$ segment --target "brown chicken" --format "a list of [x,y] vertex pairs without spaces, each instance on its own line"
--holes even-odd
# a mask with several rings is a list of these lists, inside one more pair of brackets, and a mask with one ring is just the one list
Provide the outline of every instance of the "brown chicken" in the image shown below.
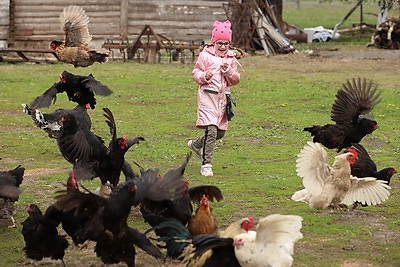
[[200,204],[199,208],[197,209],[196,213],[190,220],[188,224],[188,228],[191,235],[194,236],[202,234],[217,234],[218,223],[217,222],[215,218],[211,213],[211,210],[209,204],[208,198],[204,195],[203,194]]
[[91,65],[95,62],[103,63],[107,61],[108,55],[109,54],[96,51],[87,47],[92,38],[89,32],[88,27],[89,19],[82,8],[78,6],[73,5],[65,8],[60,15],[61,28],[65,33],[65,42],[53,40],[50,44],[50,48],[55,51],[59,60],[63,62],[72,64],[76,67],[86,67]]

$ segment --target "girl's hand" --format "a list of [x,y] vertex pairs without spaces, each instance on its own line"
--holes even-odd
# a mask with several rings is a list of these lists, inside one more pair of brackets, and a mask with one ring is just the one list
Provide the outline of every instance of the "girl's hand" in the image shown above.
[[229,65],[227,64],[229,63],[225,63],[221,65],[220,68],[224,71],[226,71]]
[[207,71],[205,75],[206,80],[210,80],[212,78],[213,74],[213,72],[211,71]]

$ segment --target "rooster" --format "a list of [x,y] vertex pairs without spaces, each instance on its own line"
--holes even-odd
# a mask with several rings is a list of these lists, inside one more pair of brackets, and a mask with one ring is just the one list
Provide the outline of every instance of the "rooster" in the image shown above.
[[[147,232],[154,231],[159,237],[155,239],[164,243],[167,250],[167,254],[170,258],[179,259],[187,266],[194,266],[198,267],[202,266],[213,267],[227,266],[234,267],[240,267],[234,253],[233,237],[221,237],[217,235],[209,234],[201,234],[193,237],[189,232],[188,228],[183,225],[177,219],[159,217],[159,224],[148,230]],[[229,234],[226,235],[235,235],[246,232],[252,229],[254,220],[246,218],[233,223],[233,225],[228,226]]]
[[188,229],[192,236],[194,236],[202,234],[217,234],[218,224],[218,223],[214,216],[212,215],[211,210],[208,199],[205,195],[203,195],[198,208],[195,215],[191,218],[188,224]]
[[357,201],[363,204],[372,205],[380,204],[388,198],[390,194],[388,190],[389,188],[386,181],[378,180],[372,177],[359,178],[351,175],[351,169],[350,165],[356,162],[358,154],[356,150],[349,148],[347,153],[337,155],[331,168],[328,163],[328,155],[326,151],[320,143],[307,142],[299,154],[296,163],[297,173],[302,179],[305,189],[295,192],[291,200],[308,202],[310,207],[317,209],[340,208],[353,203]]
[[240,234],[234,237],[234,249],[236,258],[242,267],[262,267],[275,266],[288,267],[292,266],[293,260],[294,246],[297,241],[303,237],[300,231],[302,227],[302,220],[301,216],[273,214],[259,220],[255,231],[250,231],[247,233]]
[[344,148],[350,147],[352,143],[359,143],[364,136],[371,133],[377,129],[378,125],[376,121],[367,115],[381,100],[380,96],[381,91],[377,92],[377,86],[370,81],[368,83],[365,78],[356,80],[353,78],[351,82],[348,79],[347,84],[343,84],[343,88],[337,92],[335,101],[332,107],[331,114],[331,119],[337,124],[327,124],[323,126],[316,125],[304,128],[304,131],[310,132],[313,137],[313,142],[318,142],[330,149],[337,148],[338,153]]
[[370,157],[366,149],[360,144],[353,144],[352,146],[358,153],[358,158],[355,163],[351,165],[351,173],[352,175],[360,178],[365,177],[373,177],[387,182],[388,186],[390,184],[391,178],[394,174],[398,173],[396,169],[392,167],[385,168],[377,172],[377,167],[374,161]]
[[65,71],[59,75],[60,79],[59,83],[55,83],[41,95],[35,98],[35,99],[31,105],[31,107],[36,109],[44,107],[49,107],[53,101],[55,103],[57,98],[57,94],[65,92],[67,95],[70,101],[76,102],[79,105],[89,105],[91,109],[95,109],[96,101],[94,94],[105,96],[112,94],[112,91],[108,87],[97,81],[93,75],[85,76],[75,75],[66,71]]
[[53,221],[44,215],[42,213],[38,206],[34,204],[29,204],[26,209],[29,215],[29,217],[22,223],[23,227],[21,231],[25,241],[25,245],[24,250],[28,258],[35,261],[39,261],[46,257],[49,257],[55,260],[60,260],[63,262],[63,266],[66,266],[63,260],[65,254],[65,250],[69,245],[65,237],[58,234],[57,225],[53,223]]
[[55,40],[50,43],[50,49],[54,50],[59,60],[63,62],[72,64],[76,67],[86,67],[91,65],[95,62],[103,63],[107,61],[108,54],[99,52],[87,47],[92,39],[88,27],[89,19],[82,8],[78,6],[73,5],[65,8],[60,15],[61,28],[65,34],[65,42]]
[[18,199],[21,192],[19,188],[23,180],[25,169],[19,165],[14,169],[6,171],[1,171],[0,174],[0,218],[5,219],[9,221],[11,219],[12,224],[7,227],[14,228],[16,227],[15,220],[13,216],[15,213],[15,209],[14,204]]
[[[366,149],[360,144],[353,144],[352,147],[354,149],[358,152],[358,158],[355,163],[351,165],[351,175],[361,178],[366,177],[373,177],[379,180],[386,181],[389,186],[391,179],[393,175],[397,173],[396,169],[392,167],[385,168],[377,172],[377,167],[374,161],[370,157]],[[352,208],[353,209],[357,208],[359,202],[355,202]],[[365,203],[361,206],[367,206]]]
[[109,127],[112,138],[109,143],[108,147],[101,143],[101,139],[92,133],[91,133],[87,143],[88,146],[82,146],[82,140],[68,137],[61,140],[62,143],[60,147],[71,153],[76,160],[74,164],[74,171],[78,178],[83,180],[92,179],[95,177],[99,177],[104,186],[108,181],[113,187],[118,184],[120,175],[124,168],[128,168],[129,164],[124,157],[129,148],[138,143],[145,140],[143,137],[137,137],[129,140],[127,134],[121,137],[117,137],[117,131],[114,117],[111,111],[107,108],[103,108],[104,114],[106,118],[106,122]]
[[183,172],[188,162],[188,158],[182,165],[175,170],[169,172],[161,179],[157,179],[157,171],[149,170],[144,173],[140,177],[118,185],[107,199],[89,192],[81,192],[77,190],[70,190],[66,192],[61,192],[56,197],[55,207],[63,212],[67,213],[74,210],[73,215],[81,222],[83,226],[79,231],[77,243],[82,243],[89,239],[96,242],[95,252],[102,260],[104,264],[112,264],[120,262],[124,262],[129,266],[134,266],[135,258],[135,246],[139,247],[151,255],[157,258],[162,258],[162,255],[158,248],[151,243],[144,234],[128,226],[127,221],[132,206],[136,206],[146,199],[150,199],[154,201],[160,201],[164,199],[173,199],[180,196],[183,192]]

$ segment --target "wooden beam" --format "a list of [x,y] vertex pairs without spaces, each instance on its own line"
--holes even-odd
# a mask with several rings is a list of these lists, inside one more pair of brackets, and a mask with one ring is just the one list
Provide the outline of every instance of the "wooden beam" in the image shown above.
[[129,4],[129,0],[121,0],[120,20],[120,35],[122,40],[127,40],[128,38],[128,18],[129,18],[128,14]]

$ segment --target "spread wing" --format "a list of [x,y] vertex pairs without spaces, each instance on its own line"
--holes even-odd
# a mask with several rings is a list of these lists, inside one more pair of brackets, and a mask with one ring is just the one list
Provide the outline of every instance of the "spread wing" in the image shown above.
[[91,73],[89,76],[82,80],[82,84],[84,84],[86,88],[95,93],[96,94],[106,96],[110,95],[112,92],[108,87],[104,85],[100,82],[95,79]]
[[31,108],[38,109],[36,108],[49,107],[51,104],[53,100],[53,105],[56,101],[56,96],[58,92],[59,94],[58,88],[58,84],[60,83],[54,83],[54,85],[48,89],[41,95],[35,98],[31,105]]
[[317,195],[320,193],[325,182],[331,175],[331,169],[328,163],[328,157],[327,153],[323,147],[320,143],[314,143],[309,141],[300,152],[296,161],[296,171],[298,175],[303,179],[303,184],[306,189],[313,195]]
[[153,201],[159,201],[167,199],[173,200],[182,197],[185,188],[185,184],[183,179],[183,175],[188,162],[190,158],[190,155],[187,155],[186,159],[183,164],[179,167],[171,170],[166,173],[162,178],[158,178],[158,172],[151,170],[141,170],[141,177],[133,179],[134,182],[137,186],[135,197],[135,205],[146,199]]
[[284,266],[290,266],[281,263],[290,262],[293,260],[291,256],[293,255],[295,242],[304,237],[300,231],[302,227],[302,217],[294,215],[287,215],[273,214],[259,220],[256,231],[257,233],[255,242],[257,246],[266,246],[265,255],[268,255],[268,263],[272,263],[268,266],[280,266],[279,262]]
[[379,204],[388,199],[390,193],[388,190],[392,188],[387,185],[387,181],[379,180],[375,178],[371,177],[358,178],[352,175],[351,180],[351,186],[345,197],[342,202],[347,205],[351,205],[355,202],[359,202],[363,204],[372,205]]
[[85,130],[79,130],[76,134],[67,136],[60,139],[58,141],[59,148],[63,156],[70,162],[77,160],[88,160],[97,155],[101,154],[105,154],[107,149],[104,145],[101,139],[89,131]]
[[112,140],[109,142],[114,142],[117,138],[116,127],[115,120],[113,114],[110,109],[106,108],[103,108],[104,114],[103,114],[106,119],[106,122],[109,127],[111,136],[112,136]]
[[352,144],[352,147],[356,149],[358,153],[358,157],[357,161],[353,164],[351,166],[351,171],[352,175],[360,178],[365,177],[374,177],[376,172],[377,172],[377,167],[373,160],[370,157],[368,153],[364,147],[360,144]]
[[358,116],[362,114],[368,114],[381,100],[380,95],[381,91],[377,92],[377,85],[373,84],[372,81],[368,81],[364,78],[365,79],[358,78],[357,80],[353,78],[351,81],[347,80],[347,84],[343,84],[343,88],[337,92],[335,101],[332,107],[331,114],[331,119],[338,124],[357,124]]
[[65,45],[71,47],[76,47],[80,46],[87,47],[92,38],[89,32],[88,27],[89,19],[84,10],[80,7],[75,5],[70,6],[66,7],[60,15],[60,21],[62,30],[65,32]]

